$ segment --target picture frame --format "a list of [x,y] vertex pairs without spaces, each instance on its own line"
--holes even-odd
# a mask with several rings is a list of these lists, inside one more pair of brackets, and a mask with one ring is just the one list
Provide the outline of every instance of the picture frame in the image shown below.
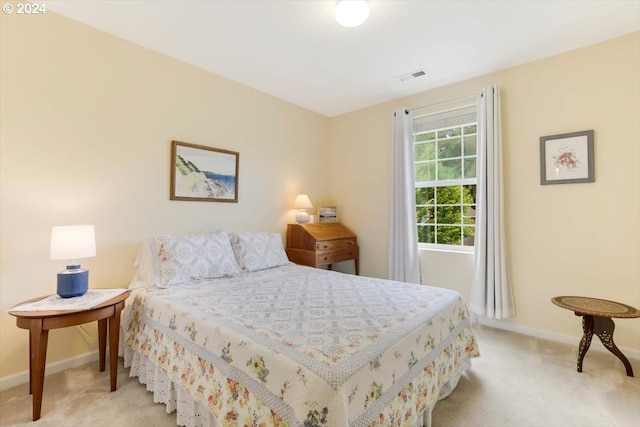
[[337,216],[337,206],[318,206],[318,223],[338,223]]
[[171,157],[170,200],[185,201],[226,202],[238,203],[239,157],[238,152],[172,140],[171,149]]
[[594,130],[581,131],[540,137],[540,175],[541,185],[578,183],[587,183],[595,181],[594,168]]

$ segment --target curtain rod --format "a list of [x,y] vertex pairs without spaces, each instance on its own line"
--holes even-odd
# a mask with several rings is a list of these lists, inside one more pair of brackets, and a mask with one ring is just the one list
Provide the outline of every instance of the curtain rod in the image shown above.
[[473,95],[468,95],[461,97],[453,99],[430,104],[417,107],[409,108],[405,109],[405,114],[407,114],[411,111],[439,105],[449,103],[460,101],[472,98],[476,98],[482,94],[471,94]]

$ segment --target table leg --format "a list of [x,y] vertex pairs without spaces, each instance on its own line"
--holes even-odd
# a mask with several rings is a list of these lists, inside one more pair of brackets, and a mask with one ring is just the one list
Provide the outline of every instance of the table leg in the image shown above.
[[32,332],[30,328],[29,331],[29,393],[31,396],[33,392],[32,388],[33,380],[33,373],[34,369],[33,365],[35,360],[32,356],[34,354],[33,349],[32,340],[33,342]]
[[99,371],[101,372],[105,370],[106,362],[106,347],[107,325],[107,318],[98,320],[99,350]]
[[109,347],[111,392],[115,391],[117,386],[117,373],[118,353],[119,337],[120,319],[121,311],[124,306],[124,302],[120,302],[114,307],[115,311],[114,315],[108,319],[109,325]]
[[30,323],[29,336],[30,334],[30,391],[32,394],[32,405],[33,421],[39,420],[41,414],[41,410],[45,368],[46,355],[48,340],[48,330],[43,330],[43,324],[42,319],[32,319]]
[[577,371],[582,373],[582,366],[584,357],[589,349],[594,331],[594,321],[593,316],[587,315],[583,315],[582,326],[583,324],[583,336],[580,342],[579,349],[577,364]]
[[627,376],[634,377],[632,367],[629,361],[619,349],[618,349],[613,340],[613,335],[615,327],[614,321],[610,318],[596,317],[594,319],[594,333],[598,336],[605,347],[622,361],[625,367]]

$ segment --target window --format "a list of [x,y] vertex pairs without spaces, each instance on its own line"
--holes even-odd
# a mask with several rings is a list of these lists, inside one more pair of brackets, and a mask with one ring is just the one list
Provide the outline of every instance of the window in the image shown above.
[[420,117],[415,117],[413,122],[416,211],[418,242],[424,245],[437,245],[442,248],[448,247],[473,247],[475,231],[476,169],[476,153],[477,123],[476,106]]

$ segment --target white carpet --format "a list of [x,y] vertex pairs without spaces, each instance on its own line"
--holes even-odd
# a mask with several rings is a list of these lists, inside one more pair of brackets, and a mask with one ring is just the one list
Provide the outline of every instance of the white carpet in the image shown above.
[[[582,373],[576,372],[577,345],[570,346],[482,326],[476,326],[481,357],[473,360],[473,368],[463,376],[454,392],[436,405],[433,415],[433,427],[569,427],[640,427],[640,378],[627,377],[622,364],[614,355],[591,350],[586,354]],[[128,370],[119,365],[118,391],[109,393],[109,372],[99,372],[96,363],[46,377],[43,397],[42,418],[35,423],[31,421],[31,398],[26,384],[0,393],[0,426],[111,427],[132,427],[136,426],[167,427],[176,425],[176,413],[166,414],[164,405],[153,403],[153,398],[136,379],[128,377]],[[640,377],[640,361],[632,360],[633,372]],[[592,346],[602,346],[595,339]]]

